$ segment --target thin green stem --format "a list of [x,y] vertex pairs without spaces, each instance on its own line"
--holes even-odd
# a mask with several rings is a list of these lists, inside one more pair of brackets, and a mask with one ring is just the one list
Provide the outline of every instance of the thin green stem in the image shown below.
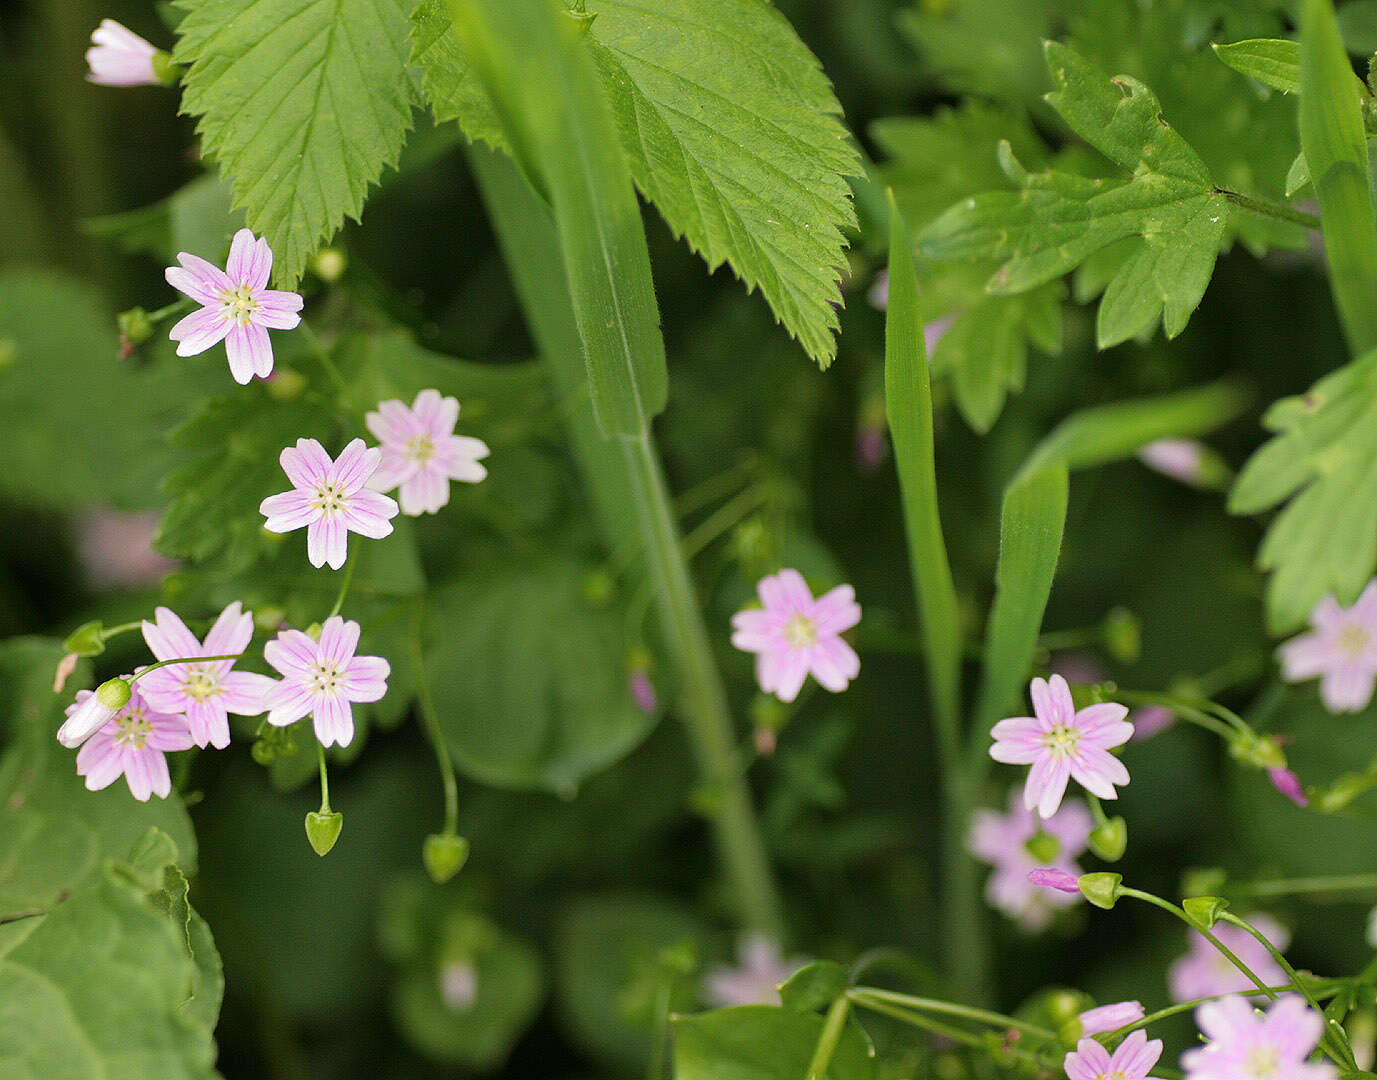
[[712,819],[728,878],[746,928],[778,936],[782,928],[782,913],[748,787],[735,750],[735,736],[724,689],[710,649],[707,633],[696,601],[655,449],[646,431],[637,436],[620,440],[634,488],[639,524],[668,646],[676,659],[682,680],[682,715],[699,768],[719,798],[719,807]]
[[737,524],[765,500],[765,490],[762,484],[753,484],[724,504],[685,536],[682,542],[685,560],[692,560],[710,544]]
[[[988,1035],[977,1034],[964,1029],[871,997],[857,990],[847,991],[847,997],[856,1005],[941,1036],[952,1041],[986,1052],[991,1050]],[[1060,1058],[1045,1054],[1039,1054],[1013,1046],[1006,1046],[1000,1051],[1014,1058],[1039,1066],[1044,1069],[1056,1069],[1060,1067]]]
[[1114,696],[1125,705],[1158,705],[1170,710],[1180,718],[1203,728],[1217,735],[1226,741],[1233,742],[1237,733],[1233,728],[1219,719],[1201,710],[1194,704],[1166,694],[1131,691],[1118,689]]
[[680,516],[692,514],[719,500],[728,497],[743,487],[756,467],[754,460],[744,460],[682,492],[673,499],[676,511]]
[[319,813],[325,815],[331,812],[329,797],[329,787],[326,760],[323,746],[317,743],[316,747],[317,753],[319,774],[321,789],[321,804]]
[[131,676],[128,681],[131,685],[145,675],[155,670],[172,665],[241,659],[246,653],[224,654],[178,658],[159,661],[145,667]]
[[308,346],[315,357],[320,363],[335,384],[338,391],[342,394],[347,394],[348,386],[341,373],[316,333],[306,321],[302,320],[298,327],[307,342]]
[[1278,995],[1231,950],[1221,942],[1211,931],[1197,926],[1182,908],[1152,894],[1133,888],[1120,885],[1118,891],[1120,895],[1142,900],[1174,915],[1191,928],[1200,933],[1262,992],[1273,1000]]
[[1230,895],[1262,898],[1313,893],[1326,893],[1377,890],[1377,873],[1319,876],[1233,884],[1229,885],[1227,891]]
[[194,306],[194,301],[189,297],[183,297],[147,315],[147,319],[155,326],[161,322]]
[[413,658],[417,679],[417,691],[420,707],[420,714],[427,737],[431,743],[441,775],[444,794],[444,807],[445,821],[443,835],[451,836],[457,835],[458,821],[458,796],[456,776],[439,721],[425,669],[424,656],[421,640],[422,615],[418,613],[415,631],[411,638]]
[[102,628],[100,634],[102,642],[107,641],[111,638],[142,627],[142,620],[136,620],[109,628]]
[[1058,1038],[1056,1033],[1046,1028],[999,1013],[957,1003],[910,995],[868,987],[854,987],[849,993],[858,1004],[874,1000],[913,1010],[931,1012],[954,1016],[1004,1029],[1014,1029],[1029,1035],[1050,1040]]
[[673,988],[673,979],[664,975],[656,992],[655,1013],[652,1047],[647,1067],[647,1080],[665,1080],[669,1074],[670,1054],[670,1013]]
[[[1181,1013],[1192,1011],[1199,1005],[1235,996],[1237,992],[1229,992],[1199,998],[1184,1002],[1174,1004],[1147,1015],[1142,1019],[1109,1033],[1113,1038],[1119,1038],[1135,1030],[1146,1028],[1159,1021]],[[1322,988],[1314,994],[1316,998],[1325,998],[1334,996],[1343,989],[1342,985]],[[1292,988],[1290,984],[1269,987],[1274,994],[1280,994]]]
[[824,1080],[844,1028],[851,1004],[847,995],[843,994],[834,1000],[827,1014],[826,1019],[806,1075],[806,1080]]
[[339,615],[342,609],[344,602],[353,580],[357,559],[358,545],[355,545],[348,555],[344,576],[336,600],[326,619]]
[[1322,222],[1318,216],[1299,211],[1286,206],[1261,200],[1228,190],[1216,188],[1216,193],[1224,196],[1226,200],[1242,208],[1310,229],[1319,230]]

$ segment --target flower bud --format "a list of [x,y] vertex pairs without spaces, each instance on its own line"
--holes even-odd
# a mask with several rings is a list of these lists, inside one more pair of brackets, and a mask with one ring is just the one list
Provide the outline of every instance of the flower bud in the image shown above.
[[333,247],[327,247],[316,253],[311,260],[311,270],[323,281],[331,284],[339,280],[347,267],[347,257],[341,249]]
[[156,50],[150,59],[153,73],[161,85],[170,88],[175,87],[181,82],[182,70],[180,65],[174,63],[170,54],[163,50]]
[[63,650],[81,657],[93,657],[105,651],[103,625],[99,619],[81,625],[63,641]]
[[94,693],[79,694],[76,704],[67,710],[67,718],[57,731],[56,737],[60,744],[70,749],[77,748],[109,722],[128,702],[132,694],[129,683],[123,679],[115,678],[101,684]]
[[1087,844],[1094,854],[1105,861],[1116,862],[1122,857],[1126,849],[1127,839],[1127,828],[1125,819],[1121,816],[1116,816],[1109,819],[1090,833]]
[[1192,925],[1201,930],[1209,930],[1218,922],[1222,914],[1229,906],[1227,901],[1217,896],[1196,896],[1182,900],[1182,907]]
[[137,347],[151,338],[155,328],[146,311],[141,307],[136,307],[117,315],[117,323],[120,344],[119,359],[127,359]]
[[68,678],[74,673],[80,658],[77,653],[69,652],[64,654],[55,668],[53,686],[53,693],[58,694],[62,692]]
[[1312,803],[1315,809],[1327,813],[1334,813],[1345,809],[1355,798],[1369,790],[1373,782],[1364,774],[1350,773],[1339,777],[1326,789],[1316,793]]
[[127,705],[132,695],[132,689],[129,681],[123,678],[117,677],[108,680],[97,687],[95,695],[101,705],[116,712]]
[[256,763],[264,767],[272,765],[277,758],[277,748],[273,741],[260,737],[251,744],[250,750],[251,756]]
[[342,829],[342,814],[334,811],[312,811],[307,814],[305,820],[305,829],[311,846],[319,856],[325,856],[335,845]]
[[1252,733],[1245,733],[1237,736],[1230,745],[1230,754],[1236,759],[1246,764],[1265,769],[1285,768],[1287,764],[1285,755],[1277,741],[1273,738],[1258,736]]
[[1114,607],[1106,616],[1102,630],[1105,647],[1114,659],[1127,664],[1137,662],[1141,653],[1141,628],[1138,620],[1128,608]]
[[1073,894],[1081,890],[1078,881],[1074,875],[1059,869],[1048,867],[1038,867],[1028,873],[1028,880],[1035,886],[1055,889],[1062,892]]
[[1146,1014],[1142,1003],[1135,1000],[1109,1004],[1085,1011],[1078,1018],[1081,1029],[1081,1038],[1111,1032],[1144,1019]]
[[423,862],[430,877],[437,884],[443,884],[455,876],[467,860],[470,848],[468,839],[451,834],[429,834],[423,843]]
[[1115,873],[1099,872],[1081,876],[1077,881],[1078,889],[1088,902],[1103,909],[1112,909],[1117,901],[1122,880],[1122,875]]
[[1040,830],[1026,842],[1025,847],[1028,854],[1036,861],[1040,863],[1053,863],[1061,853],[1061,842],[1054,836],[1042,830]]
[[1307,807],[1310,803],[1299,780],[1294,772],[1287,768],[1275,768],[1268,768],[1268,775],[1271,782],[1276,789],[1287,798],[1300,807]]
[[308,380],[299,372],[287,367],[277,367],[264,382],[271,397],[276,401],[289,402],[298,399],[308,386]]

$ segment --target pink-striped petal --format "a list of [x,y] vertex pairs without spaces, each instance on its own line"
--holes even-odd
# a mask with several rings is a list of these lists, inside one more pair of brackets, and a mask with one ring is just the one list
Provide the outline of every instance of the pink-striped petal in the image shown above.
[[211,348],[229,334],[233,324],[219,312],[210,308],[202,308],[179,321],[169,332],[170,339],[179,343],[176,352],[178,356],[187,357],[197,355]]
[[[161,606],[155,609],[155,623],[144,620],[141,625],[145,642],[158,660],[171,660],[191,656],[204,655],[200,641],[192,634],[181,619],[170,609]],[[151,672],[148,678],[158,673]]]
[[279,461],[290,482],[298,489],[312,489],[329,481],[334,467],[334,462],[319,441],[313,438],[302,438],[297,440],[295,447],[287,447],[280,452]]
[[272,252],[265,238],[256,239],[252,231],[246,228],[235,232],[226,266],[226,275],[236,286],[245,285],[251,290],[258,290],[266,286],[272,268]]
[[333,569],[341,569],[347,558],[347,529],[344,521],[339,516],[332,515],[322,517],[307,526],[308,551],[308,559],[313,566],[320,567],[327,564]]
[[374,656],[355,656],[350,663],[344,682],[344,695],[348,700],[356,702],[372,702],[380,700],[387,693],[387,681],[391,673],[391,666],[385,658]]
[[450,495],[448,478],[429,467],[422,467],[400,485],[399,500],[401,512],[408,516],[419,516],[423,514],[436,512],[448,503]]
[[340,667],[344,667],[357,650],[361,629],[359,622],[344,619],[337,615],[326,620],[322,628],[319,644],[318,655],[321,660],[330,662]]
[[352,493],[363,488],[367,480],[376,470],[381,460],[381,451],[376,448],[369,449],[363,439],[355,438],[347,445],[336,460],[331,476],[346,492]]
[[323,512],[316,505],[311,495],[303,491],[294,489],[265,498],[260,504],[259,511],[267,518],[263,527],[271,532],[286,533],[307,525],[321,516]]
[[334,745],[347,746],[352,740],[354,733],[354,724],[351,705],[341,698],[333,696],[323,696],[317,700],[313,715],[314,730],[321,745],[327,747]]

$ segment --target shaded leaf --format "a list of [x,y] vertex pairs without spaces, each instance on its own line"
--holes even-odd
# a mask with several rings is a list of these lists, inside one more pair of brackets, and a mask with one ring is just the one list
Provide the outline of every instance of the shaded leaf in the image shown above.
[[[746,1006],[674,1019],[675,1080],[792,1080],[809,1075],[809,1067],[824,1024],[823,1017],[770,1006]],[[875,1075],[874,1058],[865,1038],[855,1026],[844,1027],[828,1069],[819,1080],[865,1080]]]

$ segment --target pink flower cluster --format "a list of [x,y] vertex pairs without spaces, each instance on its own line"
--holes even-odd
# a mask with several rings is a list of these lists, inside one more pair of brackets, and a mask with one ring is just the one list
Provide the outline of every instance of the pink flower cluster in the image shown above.
[[351,703],[379,701],[385,694],[391,666],[381,657],[356,655],[361,626],[337,616],[327,619],[317,639],[294,629],[283,630],[263,648],[265,660],[282,676],[278,681],[261,674],[234,670],[253,636],[253,617],[237,600],[223,610],[201,643],[174,612],[162,606],[156,610],[154,622],[142,622],[143,638],[159,663],[136,671],[133,676],[103,684],[96,692],[80,691],[56,737],[65,747],[78,748],[77,769],[89,790],[101,790],[123,774],[135,799],[145,801],[153,794],[167,798],[171,784],[164,754],[197,746],[223,748],[230,743],[229,714],[253,716],[268,712],[267,722],[283,727],[310,715],[321,745],[348,745],[354,732]]

